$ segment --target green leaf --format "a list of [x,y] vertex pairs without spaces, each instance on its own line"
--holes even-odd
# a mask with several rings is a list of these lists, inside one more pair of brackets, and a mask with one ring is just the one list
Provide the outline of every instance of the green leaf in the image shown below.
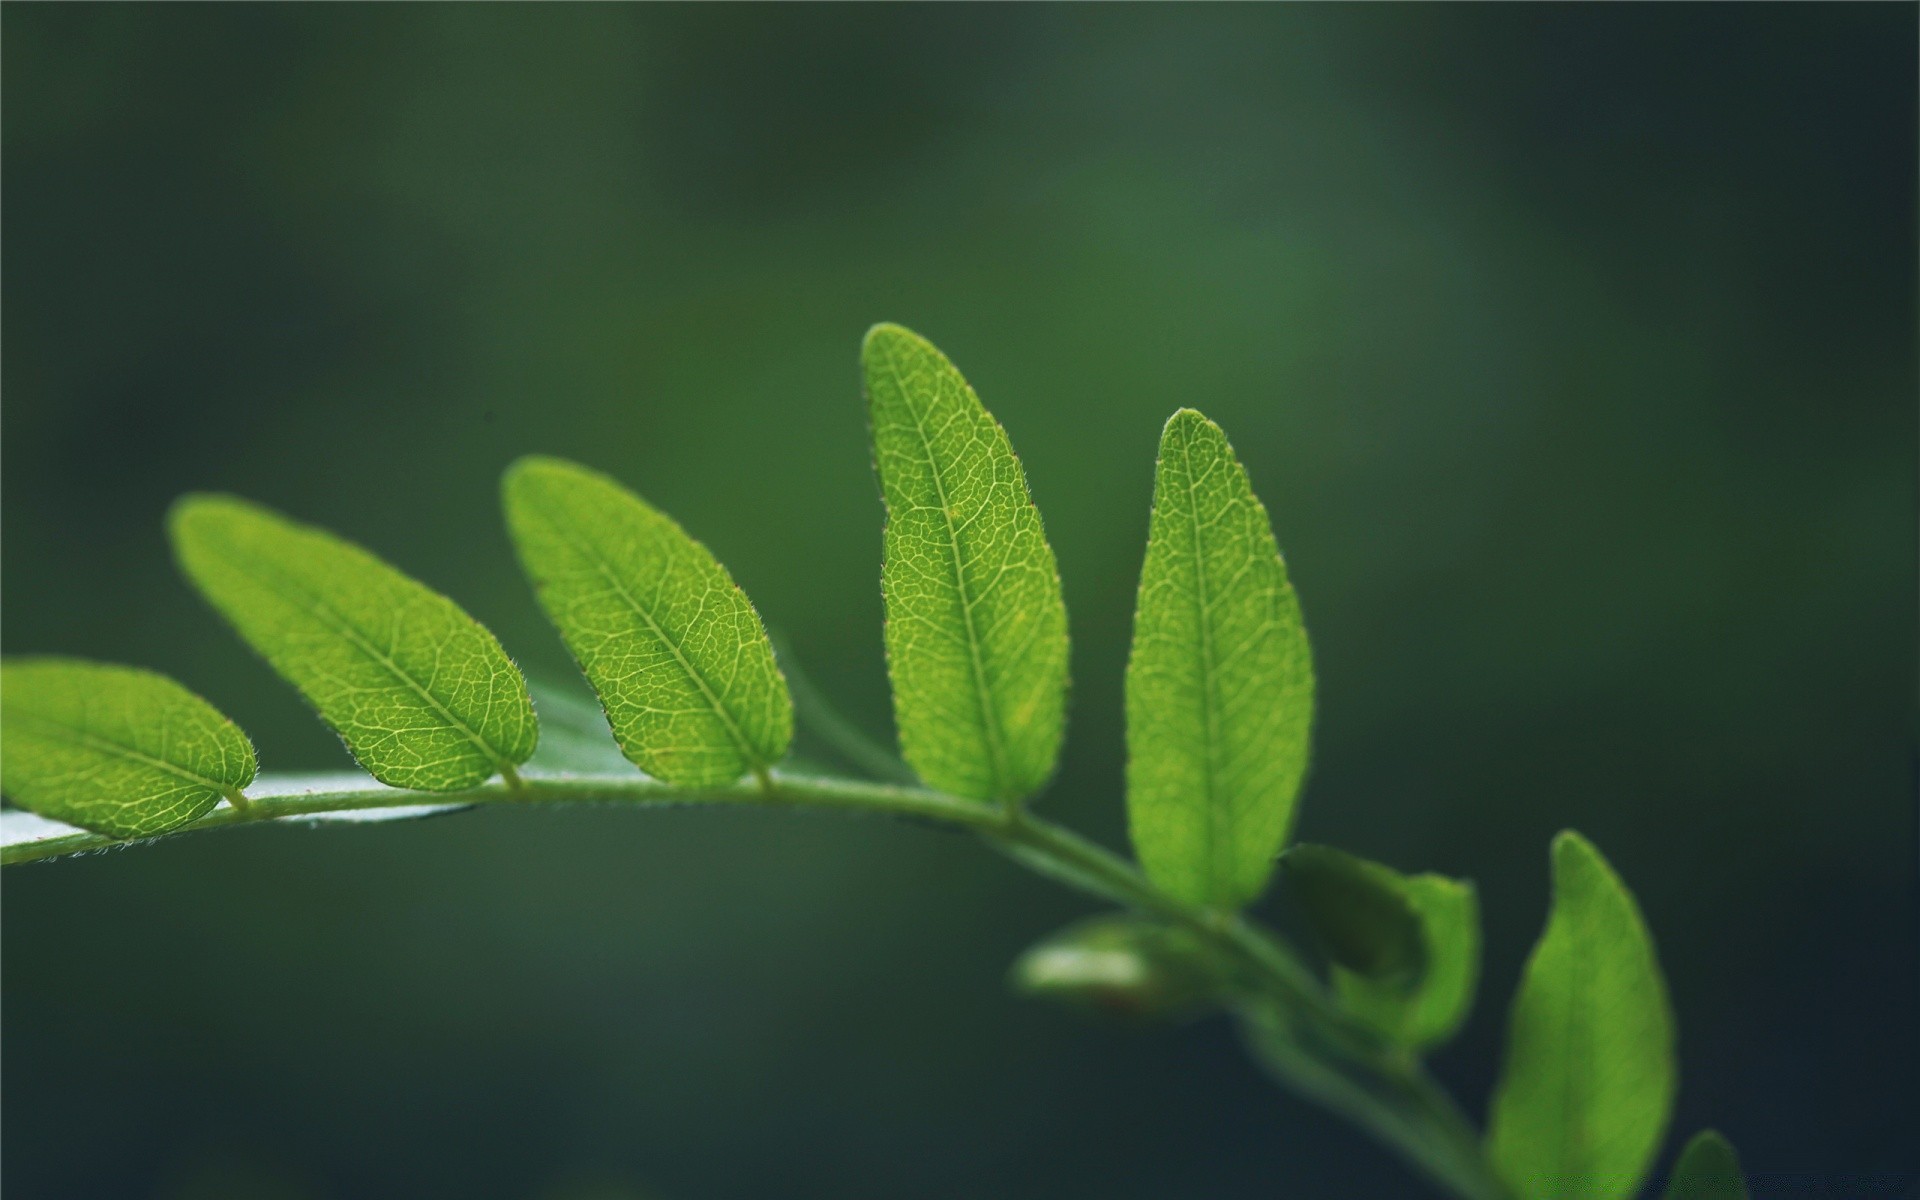
[[1748,1200],[1749,1195],[1734,1148],[1715,1130],[1703,1130],[1690,1140],[1680,1156],[1664,1196],[1666,1200]]
[[1440,1042],[1455,1032],[1469,1011],[1477,980],[1480,950],[1477,901],[1471,884],[1437,875],[1407,876],[1382,865],[1323,846],[1294,846],[1282,856],[1284,886],[1329,957],[1334,991],[1345,1007],[1392,1040],[1416,1049]]
[[1068,661],[1067,621],[1055,559],[1008,437],[955,367],[929,342],[902,327],[882,324],[869,331],[862,350],[876,465],[887,513],[883,575],[888,662],[903,757],[927,784],[959,796],[1015,803],[1038,791],[1054,770],[1064,730]]
[[134,668],[62,658],[9,660],[0,671],[0,784],[16,804],[36,814],[117,839],[157,835],[204,815],[224,796],[235,796],[255,778],[255,751],[243,732],[203,699],[165,676]]
[[451,600],[429,589],[358,546],[247,501],[228,496],[195,495],[177,501],[169,519],[175,554],[184,572],[256,652],[303,694],[368,772],[390,786],[427,791],[461,791],[523,763],[535,749],[537,726],[523,677],[493,636]]
[[1333,973],[1334,990],[1344,1006],[1390,1038],[1415,1049],[1429,1048],[1453,1036],[1470,1012],[1478,979],[1481,946],[1477,898],[1472,883],[1433,874],[1397,876],[1408,900],[1420,920],[1427,969],[1410,993],[1338,966]]
[[765,631],[750,602],[708,550],[663,514],[600,473],[556,459],[529,456],[511,466],[503,479],[504,506],[511,537],[540,602],[597,693],[623,754],[647,773],[674,786],[705,786],[731,782],[751,771],[763,771],[784,755],[792,736],[792,705]]
[[1186,408],[1173,416],[1162,434],[1147,552],[1140,583],[1126,687],[1128,815],[1133,844],[1148,875],[1165,890],[1191,902],[1234,909],[1261,893],[1289,831],[1307,758],[1315,683],[1302,617],[1263,507],[1219,426]]
[[1128,914],[1095,917],[1068,927],[1031,947],[1015,962],[1010,981],[1020,993],[1073,1007],[1126,1018],[1174,1018],[1195,1015],[1219,995],[1225,973],[1189,932]]
[[1404,879],[1391,869],[1326,846],[1304,845],[1292,847],[1282,858],[1285,889],[1300,910],[1333,964],[1401,995],[1411,991],[1427,971],[1427,950],[1421,921],[1408,895]]
[[1673,1025],[1666,990],[1650,937],[1632,895],[1597,850],[1580,835],[1563,831],[1553,842],[1554,901],[1546,929],[1527,962],[1511,1014],[1505,1072],[1493,1098],[1488,1150],[1498,1169],[1523,1200],[1566,1197],[1599,1200],[1635,1194],[1663,1136],[1677,1083]]

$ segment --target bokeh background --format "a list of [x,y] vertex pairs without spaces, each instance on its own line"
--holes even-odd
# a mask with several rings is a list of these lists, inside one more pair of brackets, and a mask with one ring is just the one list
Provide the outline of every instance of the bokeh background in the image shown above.
[[[1121,845],[1121,675],[1160,422],[1194,404],[1228,428],[1270,508],[1314,633],[1323,698],[1301,836],[1480,881],[1490,939],[1481,1009],[1436,1069],[1479,1112],[1494,1076],[1507,995],[1544,912],[1548,836],[1567,825],[1592,835],[1638,891],[1670,974],[1683,1037],[1677,1135],[1715,1122],[1744,1150],[1762,1195],[1906,1195],[1916,1166],[1915,611],[1915,10],[1911,5],[1502,7],[7,7],[4,11],[4,643],[165,669],[242,721],[271,769],[344,766],[344,752],[175,578],[160,530],[166,504],[186,489],[233,489],[351,535],[469,606],[536,676],[566,677],[567,661],[516,572],[496,514],[497,473],[521,452],[567,454],[626,479],[712,545],[829,693],[876,732],[888,730],[877,580],[881,525],[856,378],[858,337],[881,318],[925,331],[963,366],[1021,450],[1063,571],[1075,639],[1071,742],[1045,812]],[[1345,1126],[1265,1084],[1220,1021],[1166,1033],[1091,1026],[1005,994],[1009,959],[1088,905],[949,834],[822,815],[596,809],[476,813],[378,829],[243,831],[4,874],[4,1186],[9,1197],[1213,1197],[1422,1195],[1423,1185]]]

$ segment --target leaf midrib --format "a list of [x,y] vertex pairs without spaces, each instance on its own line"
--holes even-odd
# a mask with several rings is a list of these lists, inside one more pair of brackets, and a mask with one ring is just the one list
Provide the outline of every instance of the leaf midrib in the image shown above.
[[912,419],[915,432],[926,454],[944,524],[948,532],[947,545],[959,594],[977,705],[979,709],[995,795],[1000,795],[1008,789],[1003,749],[1000,744],[997,718],[987,684],[973,617],[973,603],[960,557],[958,533],[948,504],[943,475],[932,444],[926,433],[920,412],[909,400],[897,359],[889,354],[888,368],[893,377],[895,390]]
[[668,634],[614,573],[608,560],[593,549],[592,544],[573,537],[560,518],[550,517],[549,524],[569,546],[586,558],[633,612],[638,615],[657,638],[668,647],[685,675],[698,689],[722,724],[741,756],[755,769],[765,766],[764,756],[748,741],[728,708],[683,651],[679,643]]
[[48,717],[33,713],[23,713],[16,710],[7,717],[10,724],[23,722],[53,731],[53,735],[104,753],[118,756],[163,771],[187,782],[211,788],[224,795],[238,790],[237,786],[205,776],[186,768]]
[[[305,605],[308,613],[328,625],[385,669],[395,679],[423,700],[502,770],[511,765],[508,755],[474,730],[388,655],[376,648],[371,639],[323,600],[297,583],[286,573],[264,558],[247,562],[247,567],[256,569],[259,575],[271,578]],[[244,577],[249,570],[237,568]],[[229,558],[228,566],[235,566],[234,560]]]
[[1201,696],[1205,743],[1202,759],[1202,791],[1208,817],[1203,825],[1207,842],[1204,856],[1210,867],[1208,893],[1216,898],[1231,876],[1222,860],[1223,848],[1231,844],[1228,832],[1222,828],[1227,819],[1217,801],[1216,756],[1218,745],[1217,711],[1214,694],[1215,676],[1205,560],[1191,454],[1192,435],[1187,429],[1180,429],[1180,447],[1194,562],[1199,654],[1202,665]]

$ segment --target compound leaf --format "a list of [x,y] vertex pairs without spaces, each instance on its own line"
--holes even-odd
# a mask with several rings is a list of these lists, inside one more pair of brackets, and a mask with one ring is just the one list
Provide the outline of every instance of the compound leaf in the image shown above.
[[1266,514],[1221,428],[1194,410],[1182,409],[1167,423],[1161,439],[1147,552],[1141,576],[1126,686],[1128,814],[1132,841],[1148,875],[1165,890],[1194,903],[1233,909],[1262,891],[1289,831],[1307,760],[1314,688],[1310,653],[1301,615]]
[[371,776],[393,787],[448,792],[472,787],[525,761],[535,749],[537,726],[524,679],[493,635],[455,604],[356,545],[237,497],[196,494],[176,502],[169,521],[175,552],[183,571],[252,648],[303,694]]
[[1599,852],[1577,832],[1558,834],[1552,848],[1554,896],[1549,920],[1525,967],[1511,1016],[1504,1074],[1493,1099],[1488,1147],[1495,1166],[1523,1200],[1579,1197],[1583,1200],[1607,1200],[1636,1193],[1664,1133],[1676,1087],[1673,1020],[1652,942],[1633,897]]
[[1748,1200],[1749,1195],[1734,1148],[1721,1134],[1713,1130],[1703,1130],[1689,1141],[1679,1158],[1664,1196],[1666,1200]]
[[63,658],[9,660],[0,671],[0,786],[17,805],[38,815],[110,837],[135,838],[157,835],[196,819],[253,781],[257,766],[254,749],[242,731],[206,701],[166,676],[135,668]]
[[1008,437],[955,367],[929,342],[902,327],[882,324],[868,332],[862,351],[876,465],[887,513],[883,574],[889,671],[903,756],[928,785],[960,796],[1016,803],[1038,790],[1053,772],[1064,730],[1068,664],[1067,621],[1055,559]]
[[791,741],[793,717],[790,696],[757,613],[720,563],[669,518],[606,476],[563,460],[529,456],[511,466],[503,479],[503,500],[511,537],[538,599],[597,693],[623,754],[651,776],[677,786],[704,786],[730,782],[779,761]]

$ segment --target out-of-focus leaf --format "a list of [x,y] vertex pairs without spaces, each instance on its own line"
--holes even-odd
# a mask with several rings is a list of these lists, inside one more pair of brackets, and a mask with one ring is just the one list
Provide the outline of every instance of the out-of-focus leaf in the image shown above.
[[1031,947],[1016,962],[1011,976],[1014,987],[1022,993],[1075,1007],[1128,1018],[1175,1018],[1194,1014],[1215,1000],[1222,985],[1222,974],[1198,942],[1183,931],[1137,917],[1114,915],[1094,918],[1066,928]]
[[1612,1200],[1637,1193],[1665,1131],[1677,1083],[1673,1023],[1666,989],[1650,936],[1631,894],[1596,848],[1571,830],[1557,836],[1552,847],[1554,898],[1546,929],[1527,962],[1510,1018],[1506,1060],[1490,1113],[1489,1152],[1498,1170],[1522,1200]]
[[1678,1160],[1664,1196],[1666,1200],[1748,1200],[1749,1195],[1734,1148],[1721,1134],[1713,1130],[1703,1130],[1689,1141]]
[[1407,992],[1338,966],[1333,971],[1335,991],[1344,1005],[1385,1035],[1419,1050],[1443,1042],[1457,1031],[1471,1010],[1478,978],[1481,943],[1477,897],[1471,883],[1434,874],[1398,877],[1408,900],[1419,919],[1427,965],[1416,986]]

